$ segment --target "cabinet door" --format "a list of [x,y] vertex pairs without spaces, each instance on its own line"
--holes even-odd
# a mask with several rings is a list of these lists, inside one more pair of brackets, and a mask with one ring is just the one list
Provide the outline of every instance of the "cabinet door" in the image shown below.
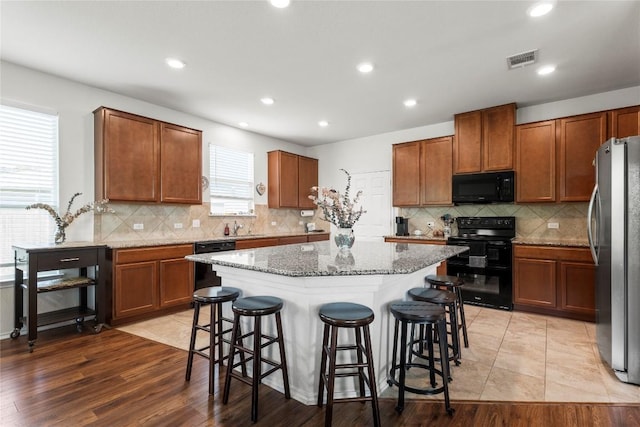
[[107,198],[113,201],[157,201],[159,196],[159,168],[158,123],[150,119],[108,109],[101,109],[96,112],[96,179],[96,193],[98,198]]
[[182,258],[178,259],[172,259],[159,261],[159,268],[160,306],[163,307],[191,302],[194,289],[194,266],[192,262]]
[[562,309],[566,311],[583,314],[590,316],[595,320],[595,267],[593,264],[574,262],[560,262],[560,276],[559,280],[560,288],[560,304]]
[[556,261],[535,259],[519,258],[514,258],[514,304],[520,304],[534,306],[553,308],[557,307],[556,298],[557,291],[556,282]]
[[257,239],[236,240],[236,250],[244,249],[265,247],[272,246],[278,246],[279,242],[278,238],[263,238]]
[[307,236],[290,236],[286,237],[282,237],[278,238],[278,245],[285,245],[292,244],[305,243],[309,240],[307,240]]
[[515,103],[482,110],[482,149],[483,154],[482,171],[490,171],[509,170],[513,169],[514,159]]
[[420,202],[420,141],[393,145],[393,206],[418,206]]
[[299,180],[298,171],[298,156],[294,154],[281,151],[268,152],[268,208],[298,208],[298,184]]
[[157,284],[157,262],[152,261],[138,263],[117,265],[115,268],[115,273],[113,293],[114,305],[114,318],[121,318],[154,311],[158,307]]
[[555,120],[516,126],[516,202],[554,202],[556,198],[556,181],[555,177],[556,163],[555,157],[556,149],[556,134]]
[[559,201],[588,201],[595,183],[595,170],[593,162],[597,149],[606,139],[606,113],[596,113],[566,118],[558,120],[559,124]]
[[630,136],[640,135],[640,106],[631,107],[613,110],[609,112],[608,129],[609,127],[608,137],[622,138]]
[[202,200],[201,182],[202,154],[201,132],[199,131],[164,123],[161,123],[161,152],[160,156],[161,162],[161,202],[178,203],[201,204]]
[[452,137],[444,137],[423,141],[421,147],[421,164],[422,162],[420,181],[422,185],[422,193],[421,204],[426,205],[448,205],[452,204]]
[[309,195],[311,195],[311,187],[318,186],[318,160],[313,158],[299,156],[298,161],[298,173],[299,177],[298,194],[298,207],[301,209],[315,209],[316,205],[309,199]]
[[329,240],[329,234],[309,234],[307,237],[308,242],[316,242]]
[[455,134],[453,154],[454,158],[453,165],[454,173],[461,173],[480,172],[482,169],[482,111],[474,111],[471,112],[454,115],[455,125]]

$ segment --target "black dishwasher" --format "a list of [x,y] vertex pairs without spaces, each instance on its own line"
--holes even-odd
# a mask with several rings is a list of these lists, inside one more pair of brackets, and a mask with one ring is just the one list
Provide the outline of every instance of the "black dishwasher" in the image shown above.
[[[195,279],[194,290],[212,286],[221,286],[221,279],[213,269],[214,265],[205,263],[195,262]],[[195,254],[218,252],[235,250],[235,240],[215,240],[213,241],[204,241],[195,243]]]

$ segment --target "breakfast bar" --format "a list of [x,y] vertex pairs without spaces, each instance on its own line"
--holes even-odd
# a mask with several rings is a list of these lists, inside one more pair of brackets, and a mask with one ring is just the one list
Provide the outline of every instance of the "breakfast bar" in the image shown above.
[[[424,276],[435,273],[437,264],[469,248],[454,246],[375,242],[356,242],[350,251],[340,251],[333,242],[326,241],[217,253],[208,253],[186,256],[188,260],[209,264],[222,279],[222,285],[236,287],[242,290],[244,296],[269,295],[281,298],[284,302],[282,318],[291,392],[293,398],[307,405],[316,404],[322,337],[322,323],[318,317],[318,308],[325,303],[342,301],[362,304],[374,310],[375,319],[371,325],[371,334],[376,379],[380,393],[387,388],[386,376],[391,360],[390,338],[393,333],[393,322],[388,313],[388,303],[403,299],[410,288],[424,285]],[[357,383],[336,383],[335,397],[355,396]],[[281,377],[273,375],[262,380],[266,384],[282,392]]]

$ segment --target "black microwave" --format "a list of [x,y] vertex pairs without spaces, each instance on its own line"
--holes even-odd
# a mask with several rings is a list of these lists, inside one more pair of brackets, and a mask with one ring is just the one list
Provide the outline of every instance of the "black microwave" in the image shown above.
[[454,175],[452,182],[452,200],[454,204],[487,203],[512,203],[514,200],[515,179],[513,170],[504,172],[484,173],[461,175]]

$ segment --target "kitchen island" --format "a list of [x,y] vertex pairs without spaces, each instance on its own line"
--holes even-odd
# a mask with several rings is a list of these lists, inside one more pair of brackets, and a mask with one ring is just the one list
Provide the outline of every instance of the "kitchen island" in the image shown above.
[[[351,250],[346,252],[339,251],[332,241],[314,243],[300,244],[186,256],[187,260],[211,264],[222,279],[223,285],[237,287],[243,291],[243,296],[270,295],[283,299],[284,305],[282,312],[284,335],[292,398],[306,404],[316,404],[323,325],[317,314],[320,306],[328,302],[346,301],[366,305],[374,311],[375,319],[370,326],[378,392],[387,388],[386,377],[391,360],[393,324],[388,308],[389,302],[405,299],[406,291],[413,287],[424,286],[424,276],[435,273],[438,263],[469,248],[464,247],[435,245],[371,242],[356,242]],[[356,381],[351,378],[336,380],[336,398],[356,395]],[[281,375],[272,375],[263,380],[264,384],[283,391]],[[226,313],[230,318],[230,307],[226,305]]]

